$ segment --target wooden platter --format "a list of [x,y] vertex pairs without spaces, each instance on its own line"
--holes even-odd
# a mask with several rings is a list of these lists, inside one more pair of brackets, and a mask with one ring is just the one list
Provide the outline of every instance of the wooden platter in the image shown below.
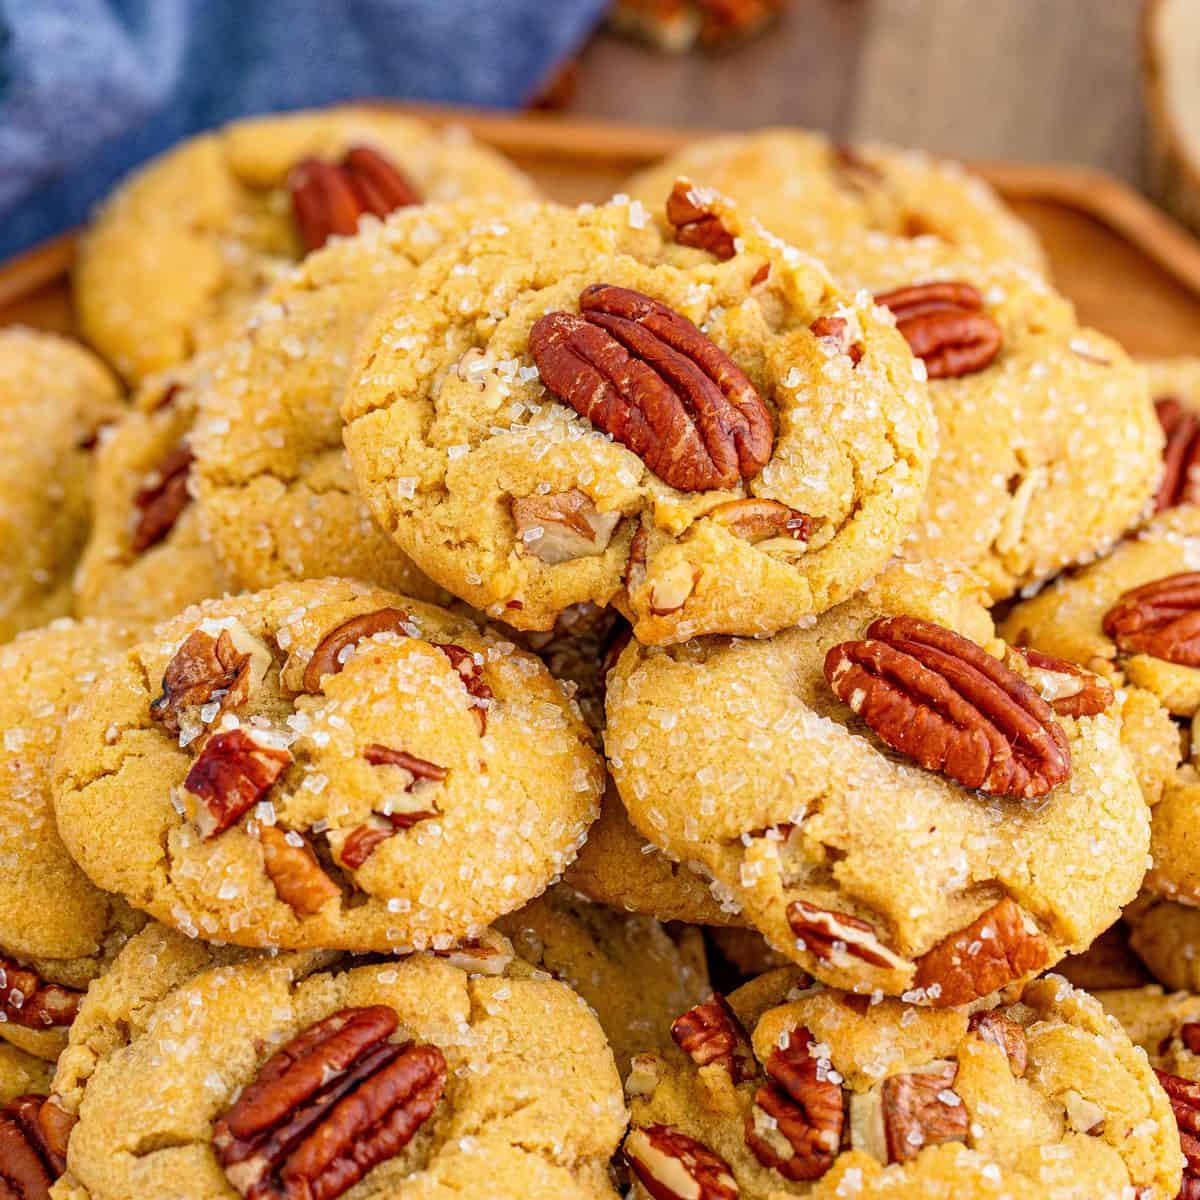
[[[1200,352],[1200,243],[1137,193],[1101,172],[1069,166],[974,162],[971,166],[989,180],[1042,237],[1057,286],[1076,303],[1082,320],[1117,338],[1134,354],[1152,355]],[[505,153],[529,172],[552,198],[568,202],[602,199],[618,188],[624,176],[703,134],[697,132],[637,127],[545,116],[487,114],[468,110],[387,105],[409,111],[439,125],[458,125]],[[0,267],[0,324],[21,323],[69,332],[73,326],[67,281],[74,250],[74,237],[66,234]]]

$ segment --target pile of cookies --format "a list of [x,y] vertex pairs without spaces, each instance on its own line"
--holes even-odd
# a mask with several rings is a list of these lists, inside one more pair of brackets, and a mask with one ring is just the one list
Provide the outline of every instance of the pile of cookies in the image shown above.
[[102,209],[82,242],[73,287],[84,344],[25,329],[0,330],[0,639],[0,1195],[20,1200],[532,1198],[1140,1200],[1200,1197],[1200,785],[1200,364],[1135,362],[1054,290],[1037,240],[979,180],[927,156],[779,130],[702,142],[629,180],[623,195],[575,209],[545,201],[517,167],[461,136],[371,109],[247,120],[184,144],[135,174]]

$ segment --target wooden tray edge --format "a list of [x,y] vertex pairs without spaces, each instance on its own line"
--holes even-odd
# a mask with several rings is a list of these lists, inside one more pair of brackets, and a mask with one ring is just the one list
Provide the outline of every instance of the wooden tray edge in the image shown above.
[[[1200,296],[1200,241],[1126,184],[1100,170],[1063,164],[1033,164],[999,161],[965,163],[1008,199],[1057,203],[1093,218],[1139,248],[1164,271]],[[696,139],[721,135],[717,130],[632,126],[606,121],[538,114],[506,114],[467,108],[369,100],[358,103],[414,115],[438,126],[461,126],[481,141],[501,151],[528,159],[564,157],[580,161],[610,161],[615,158],[647,164]],[[55,281],[70,270],[78,234],[72,231],[38,245],[0,265],[0,306],[12,303]]]

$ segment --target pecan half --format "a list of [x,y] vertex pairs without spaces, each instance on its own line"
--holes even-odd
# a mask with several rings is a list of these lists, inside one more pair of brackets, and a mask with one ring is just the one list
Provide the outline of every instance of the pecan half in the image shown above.
[[632,1130],[624,1142],[623,1155],[631,1171],[654,1200],[736,1200],[739,1190],[728,1163],[700,1142],[677,1129],[663,1124],[653,1124]]
[[273,659],[265,645],[240,628],[225,628],[215,637],[201,629],[196,629],[186,638],[167,665],[162,680],[162,692],[150,705],[150,715],[175,735],[200,724],[200,708],[217,701],[218,707],[207,724],[212,724],[222,713],[235,710],[245,704],[254,685],[262,680]]
[[1181,1190],[1178,1194],[1178,1200],[1200,1200],[1200,1084],[1179,1077],[1156,1069],[1155,1074],[1167,1095],[1178,1126],[1182,1152],[1185,1160]]
[[1154,509],[1156,513],[1183,503],[1194,503],[1200,500],[1200,414],[1187,407],[1175,396],[1163,396],[1154,400],[1156,413],[1165,437],[1162,478],[1155,499]]
[[774,500],[762,499],[742,499],[718,505],[707,514],[708,518],[727,529],[736,536],[753,544],[776,538],[783,538],[806,544],[812,536],[814,522],[810,516]]
[[556,310],[540,318],[530,330],[529,348],[546,387],[596,426],[638,455],[663,482],[684,492],[729,488],[758,473],[770,458],[774,437],[773,418],[750,379],[728,356],[688,320],[664,304],[638,292],[605,284],[592,284],[580,294],[580,314]]
[[876,619],[867,630],[867,640],[841,643],[829,649],[823,669],[833,691],[891,748],[905,754],[925,769],[939,771],[964,786],[991,794],[1029,799],[1044,795],[1070,775],[1070,746],[1049,705],[1011,669],[965,637],[930,622],[910,617]]
[[930,379],[959,377],[981,371],[993,361],[1001,349],[1003,336],[1000,326],[983,309],[983,298],[977,289],[962,281],[915,284],[875,296],[875,303],[890,309],[895,315],[897,327],[915,355],[923,360]]
[[846,319],[839,317],[822,316],[813,321],[810,326],[810,330],[817,339],[835,348],[836,352],[848,355],[855,367],[861,360],[864,352],[860,342],[849,343],[848,326]]
[[297,833],[282,830],[275,826],[263,825],[258,832],[263,851],[265,871],[281,900],[301,915],[314,915],[330,901],[340,896],[338,887],[321,868],[312,850]]
[[152,478],[135,494],[134,501],[138,516],[131,535],[130,545],[133,553],[139,555],[166,537],[190,502],[188,480],[194,456],[186,441],[176,446],[166,457]]
[[786,1044],[773,1050],[764,1068],[771,1082],[758,1089],[745,1124],[745,1141],[758,1160],[791,1181],[811,1181],[821,1178],[831,1167],[839,1150],[845,1117],[842,1089],[828,1059],[816,1058],[810,1050],[815,1040],[805,1027],[797,1027],[788,1034]]
[[353,236],[357,231],[360,218],[367,212],[381,218],[396,209],[421,203],[421,196],[410,180],[380,152],[360,145],[349,150],[338,164],[307,157],[296,165],[289,175],[288,184],[295,219],[307,252],[319,249],[332,236]]
[[387,1041],[399,1024],[394,1010],[383,1006],[344,1009],[311,1027],[278,1050],[215,1125],[211,1145],[232,1187],[249,1200],[335,1200],[381,1163],[399,1154],[435,1109],[445,1085],[446,1061],[437,1046]]
[[55,1165],[61,1164],[60,1169],[65,1169],[67,1150],[70,1135],[79,1118],[60,1106],[58,1096],[52,1095],[42,1103],[37,1115],[38,1129],[50,1161]]
[[890,969],[902,969],[905,963],[880,941],[872,925],[851,915],[821,908],[801,900],[793,900],[787,907],[786,916],[793,933],[804,942],[805,948],[822,961],[831,961],[842,954],[856,958],[872,966]]
[[1093,716],[1105,711],[1114,701],[1114,690],[1105,680],[1067,661],[1030,648],[1010,647],[1010,652],[1020,655],[1027,663],[1033,683],[1039,693],[1058,715],[1076,717]]
[[1143,654],[1183,666],[1200,666],[1200,572],[1184,572],[1153,581],[1125,592],[1103,618],[1103,632],[1114,641],[1119,651],[1126,654]]
[[359,614],[346,620],[325,635],[314,651],[303,672],[302,685],[308,693],[319,693],[324,676],[338,674],[343,668],[351,650],[360,641],[384,632],[407,636],[410,616],[402,610],[390,606],[375,611]]
[[691,180],[681,177],[675,183],[666,203],[666,218],[675,229],[675,240],[681,245],[706,250],[720,260],[732,258],[736,252],[735,237],[723,224],[719,215],[714,212],[705,190],[697,187]]
[[918,959],[914,987],[925,990],[929,1004],[938,1007],[958,1006],[982,997],[1009,983],[1038,971],[1048,963],[1049,951],[1041,932],[1028,928],[1020,907],[1007,896],[965,928],[949,936]]
[[33,971],[8,958],[0,958],[0,1013],[5,1023],[35,1030],[70,1026],[76,1017],[84,993],[64,986],[45,982]]
[[949,1062],[928,1071],[891,1076],[884,1080],[881,1089],[884,1135],[889,1162],[905,1162],[915,1157],[925,1146],[956,1142],[966,1142],[969,1122],[967,1112],[960,1098],[952,1089],[958,1070],[957,1063]]
[[287,748],[272,745],[256,737],[251,730],[237,728],[211,736],[194,762],[184,781],[184,789],[202,802],[194,817],[196,824],[205,840],[216,836],[230,828],[265,795],[293,760]]
[[1028,1060],[1026,1039],[1022,1026],[1002,1013],[996,1011],[974,1012],[969,1019],[968,1027],[970,1031],[1001,1049],[1006,1055],[1013,1074],[1018,1077],[1024,1076]]
[[48,1200],[51,1187],[65,1169],[65,1161],[47,1142],[39,1124],[38,1114],[46,1097],[28,1094],[16,1098],[0,1108],[0,1196],[7,1200]]
[[550,565],[601,554],[607,549],[614,531],[621,518],[620,511],[600,513],[587,495],[575,488],[566,492],[513,498],[511,509],[518,536],[526,550],[535,557]]
[[727,1070],[735,1085],[753,1077],[759,1072],[748,1034],[723,996],[715,991],[710,999],[678,1017],[671,1025],[671,1035],[676,1044],[700,1067],[716,1062]]

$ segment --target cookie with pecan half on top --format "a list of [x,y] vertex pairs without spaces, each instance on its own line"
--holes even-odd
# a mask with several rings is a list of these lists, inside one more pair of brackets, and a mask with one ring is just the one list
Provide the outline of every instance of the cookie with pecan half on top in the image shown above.
[[174,365],[236,332],[250,306],[279,273],[334,236],[353,236],[364,217],[382,218],[398,208],[470,197],[520,201],[536,195],[531,181],[499,154],[471,142],[459,131],[444,134],[411,117],[364,107],[348,106],[241,120],[175,146],[129,176],[103,205],[81,243],[74,275],[74,298],[84,336],[132,383]]
[[481,935],[489,922],[540,894],[574,857],[598,811],[604,773],[585,722],[540,662],[499,635],[439,608],[359,583],[328,580],[291,584],[193,607],[162,626],[103,674],[66,727],[56,766],[56,813],[65,843],[94,880],[186,934],[251,946],[391,951],[448,945]]
[[343,402],[344,434],[356,478],[378,522],[427,575],[462,599],[519,629],[548,631],[562,612],[582,602],[621,608],[643,642],[672,643],[710,631],[764,635],[835,605],[883,566],[915,518],[926,484],[935,430],[922,370],[889,319],[865,297],[841,292],[820,265],[762,231],[719,197],[683,186],[679,203],[652,211],[623,197],[598,207],[527,206],[469,224],[452,248],[426,261],[364,336]]
[[1091,998],[1055,976],[1035,980],[1003,1003],[930,1012],[891,998],[876,1000],[806,983],[786,967],[680,1015],[672,1027],[676,1048],[638,1060],[629,1082],[633,1125],[622,1150],[635,1180],[635,1199],[700,1196],[732,1200],[781,1200],[785,1197],[924,1200],[928,1197],[1119,1200],[1134,1195],[1171,1200],[1180,1184],[1179,1141],[1164,1092],[1144,1056]]
[[856,598],[802,627],[762,640],[707,639],[665,649],[629,645],[608,677],[606,748],[611,771],[634,827],[673,857],[700,867],[776,950],[831,985],[866,993],[877,991],[933,1006],[962,1005],[1033,976],[1089,942],[1118,918],[1141,884],[1149,841],[1149,812],[1121,735],[1123,713],[1107,683],[1065,662],[1026,655],[994,639],[990,618],[966,583],[914,565],[893,568]]
[[62,1049],[86,989],[145,919],[118,896],[96,887],[70,857],[57,829],[52,804],[52,762],[70,711],[85,698],[134,638],[134,632],[110,622],[60,620],[41,630],[27,632],[0,648],[0,731],[0,884],[0,1038],[40,1057],[53,1060]]

